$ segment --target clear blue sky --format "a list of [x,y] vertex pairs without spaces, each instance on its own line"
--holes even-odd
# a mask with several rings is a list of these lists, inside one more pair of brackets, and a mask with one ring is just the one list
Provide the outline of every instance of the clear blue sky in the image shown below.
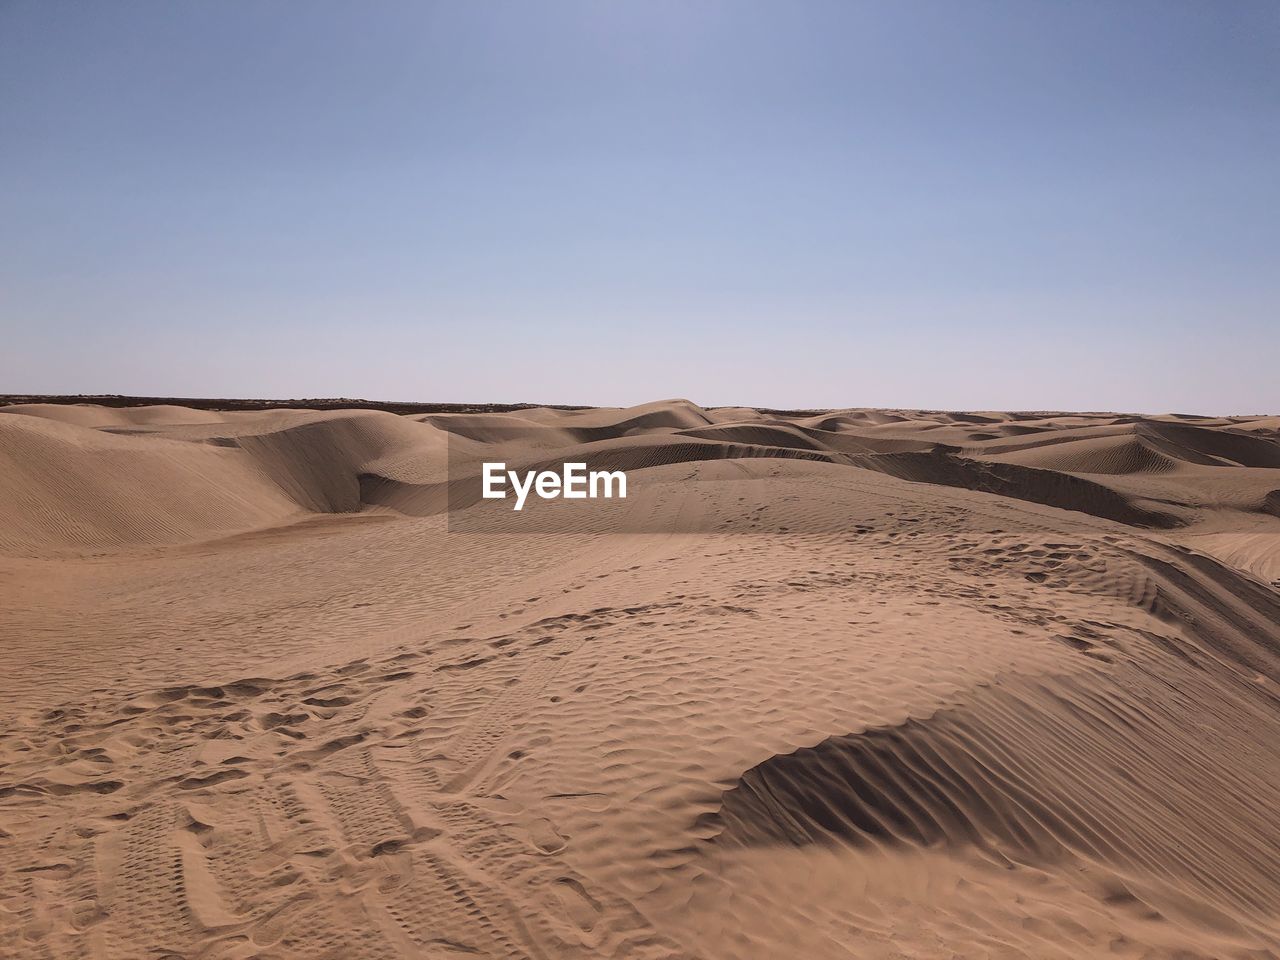
[[1280,4],[1269,2],[624,2],[87,2],[0,0],[0,392],[108,392],[192,396],[341,396],[412,400],[631,403],[678,395],[706,404],[1280,412]]

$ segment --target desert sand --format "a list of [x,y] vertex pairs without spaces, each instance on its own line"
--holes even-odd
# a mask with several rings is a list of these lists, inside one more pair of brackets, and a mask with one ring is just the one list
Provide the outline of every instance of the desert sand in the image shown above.
[[[15,404],[0,408],[0,950],[6,958],[814,958],[1280,957],[1280,417],[848,410],[789,414],[670,401],[635,408],[458,413]],[[632,495],[608,508],[550,504],[537,531],[509,535],[475,528],[486,506],[455,498],[457,471],[489,457],[528,464],[587,457],[629,470]]]

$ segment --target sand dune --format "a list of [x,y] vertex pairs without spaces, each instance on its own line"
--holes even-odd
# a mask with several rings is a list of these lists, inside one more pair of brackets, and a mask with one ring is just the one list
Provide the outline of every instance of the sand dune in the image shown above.
[[[626,409],[485,408],[477,412],[91,406],[24,402],[0,410],[0,956],[19,958],[883,958],[1026,957],[1267,958],[1280,950],[1280,418],[873,410],[786,412],[697,406],[681,399]],[[494,536],[480,521],[510,508],[476,495],[479,465],[492,459],[529,469],[574,460],[629,472],[625,502],[543,504],[523,536]]]
[[198,410],[167,404],[117,408],[88,404],[23,403],[0,406],[0,414],[16,414],[38,417],[79,426],[100,428],[209,423],[224,422],[230,415],[217,411]]
[[71,550],[95,550],[201,539],[280,522],[299,512],[297,504],[233,450],[160,438],[142,440],[86,429],[53,419],[0,416],[0,551],[37,556]]

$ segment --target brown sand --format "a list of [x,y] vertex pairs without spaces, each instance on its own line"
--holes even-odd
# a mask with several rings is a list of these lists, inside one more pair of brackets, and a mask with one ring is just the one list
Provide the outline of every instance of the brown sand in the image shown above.
[[[0,409],[0,958],[635,958],[1280,957],[1280,419],[850,410],[798,416],[670,401],[627,410],[496,409],[476,414],[23,405]],[[448,529],[446,451],[460,456],[542,462],[590,455],[628,466],[635,496],[623,506],[647,533],[612,533],[583,519],[535,536],[486,536]]]

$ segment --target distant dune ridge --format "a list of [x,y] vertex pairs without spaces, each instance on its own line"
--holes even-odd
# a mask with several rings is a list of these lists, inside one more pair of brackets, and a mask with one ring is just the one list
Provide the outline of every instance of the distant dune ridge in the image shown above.
[[[292,407],[13,403],[0,410],[0,957],[25,958],[802,958],[1099,957],[1266,958],[1280,950],[1280,418],[893,410],[769,411],[668,400],[627,409],[429,405]],[[555,503],[537,536],[471,536],[487,505],[458,494],[490,459],[526,468],[579,460],[629,471],[627,501]]]

